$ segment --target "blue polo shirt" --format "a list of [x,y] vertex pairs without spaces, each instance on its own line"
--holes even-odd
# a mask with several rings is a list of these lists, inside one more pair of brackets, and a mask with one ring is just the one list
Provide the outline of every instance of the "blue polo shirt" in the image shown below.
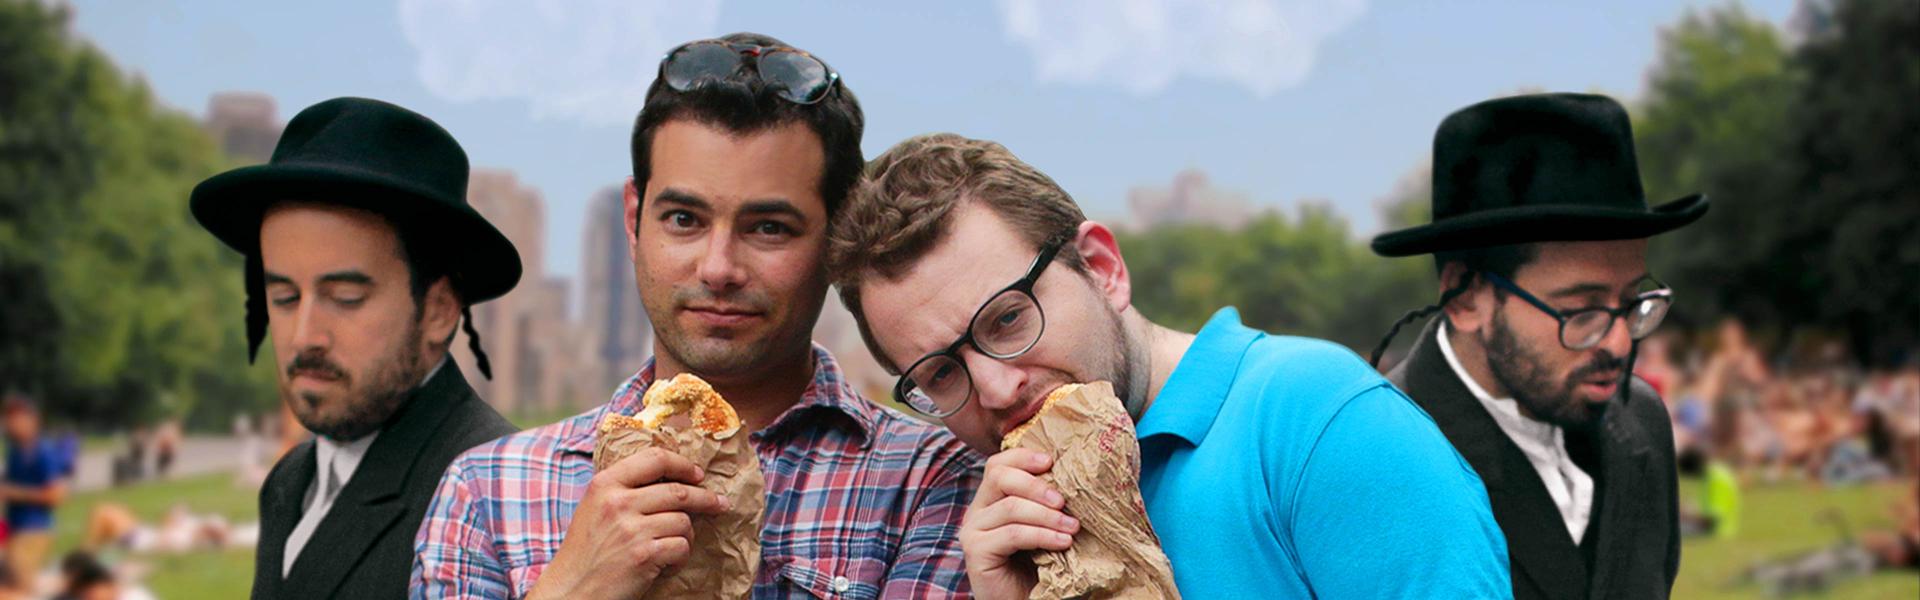
[[[8,440],[4,479],[9,484],[22,487],[35,488],[45,487],[71,474],[70,462],[51,440],[43,437],[24,447]],[[7,525],[12,531],[31,532],[51,529],[53,525],[53,508],[47,505],[16,502],[8,502],[5,511]]]
[[1142,448],[1142,490],[1149,517],[1171,561],[1181,595],[1192,598],[1510,598],[1508,552],[1481,481],[1428,415],[1349,350],[1326,340],[1271,335],[1243,326],[1235,309],[1226,307],[1211,317],[1136,427]]

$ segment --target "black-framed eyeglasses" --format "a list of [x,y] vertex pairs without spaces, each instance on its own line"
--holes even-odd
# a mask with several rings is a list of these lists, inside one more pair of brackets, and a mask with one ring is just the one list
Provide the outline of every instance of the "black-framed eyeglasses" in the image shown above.
[[962,336],[942,350],[922,357],[905,370],[894,386],[894,399],[932,417],[941,418],[957,413],[971,397],[973,389],[970,372],[959,352],[969,346],[986,356],[1000,360],[1012,359],[1024,354],[1036,345],[1045,329],[1045,315],[1032,291],[1036,282],[1066,242],[1064,238],[1047,242],[1022,278],[997,292],[975,312]]
[[1650,284],[1655,288],[1639,292],[1631,301],[1618,308],[1595,307],[1563,312],[1553,308],[1537,297],[1501,276],[1485,271],[1482,275],[1495,285],[1519,297],[1559,322],[1559,336],[1562,346],[1571,350],[1585,350],[1598,345],[1606,337],[1617,318],[1626,322],[1631,339],[1640,340],[1651,334],[1666,316],[1673,302],[1673,291],[1664,284],[1648,275],[1643,280],[1643,285]]
[[759,79],[777,88],[777,95],[788,101],[805,105],[815,104],[825,98],[839,80],[839,75],[821,60],[802,50],[783,46],[773,47],[714,40],[701,40],[684,44],[671,51],[662,61],[659,74],[673,90],[687,92],[703,83],[732,77],[750,57],[754,60]]

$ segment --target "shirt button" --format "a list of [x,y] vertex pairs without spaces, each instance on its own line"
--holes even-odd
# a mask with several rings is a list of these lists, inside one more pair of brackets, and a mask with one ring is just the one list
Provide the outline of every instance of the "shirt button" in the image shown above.
[[850,580],[843,576],[837,576],[832,581],[832,589],[837,593],[846,593],[850,587]]

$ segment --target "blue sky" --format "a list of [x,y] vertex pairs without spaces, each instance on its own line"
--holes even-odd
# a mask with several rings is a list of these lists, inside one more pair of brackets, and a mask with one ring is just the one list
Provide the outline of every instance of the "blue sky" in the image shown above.
[[[1377,229],[1376,204],[1429,155],[1432,129],[1452,109],[1524,88],[1605,92],[1628,100],[1638,95],[1661,29],[1704,2],[1399,2],[1259,0],[1038,0],[808,3],[723,0],[353,0],[306,3],[223,0],[74,0],[76,29],[128,69],[142,73],[165,102],[200,117],[211,93],[233,90],[263,91],[277,99],[283,120],[307,105],[339,95],[371,96],[404,105],[439,121],[461,141],[476,167],[509,168],[542,194],[547,206],[547,272],[570,276],[577,272],[586,199],[629,173],[627,144],[631,119],[665,49],[678,42],[742,30],[771,34],[825,58],[861,100],[869,121],[864,146],[869,158],[909,135],[940,130],[999,141],[1058,180],[1095,217],[1120,218],[1129,187],[1167,184],[1181,169],[1202,168],[1218,187],[1245,192],[1260,203],[1288,206],[1305,199],[1330,201],[1363,233]],[[1748,10],[1780,24],[1792,11],[1792,0],[1747,0]]]

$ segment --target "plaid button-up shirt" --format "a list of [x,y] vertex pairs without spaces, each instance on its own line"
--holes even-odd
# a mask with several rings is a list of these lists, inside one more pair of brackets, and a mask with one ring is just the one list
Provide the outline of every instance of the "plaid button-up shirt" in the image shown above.
[[[761,561],[753,592],[754,598],[912,598],[969,596],[957,532],[973,491],[980,483],[982,459],[946,431],[858,397],[824,347],[814,346],[814,378],[797,403],[770,426],[749,436],[764,469],[767,499]],[[525,596],[557,551],[593,474],[591,459],[598,422],[608,413],[635,414],[655,373],[651,362],[619,388],[609,404],[560,422],[514,434],[472,449],[455,460],[445,472],[417,536],[411,586],[412,598],[517,598]]]

